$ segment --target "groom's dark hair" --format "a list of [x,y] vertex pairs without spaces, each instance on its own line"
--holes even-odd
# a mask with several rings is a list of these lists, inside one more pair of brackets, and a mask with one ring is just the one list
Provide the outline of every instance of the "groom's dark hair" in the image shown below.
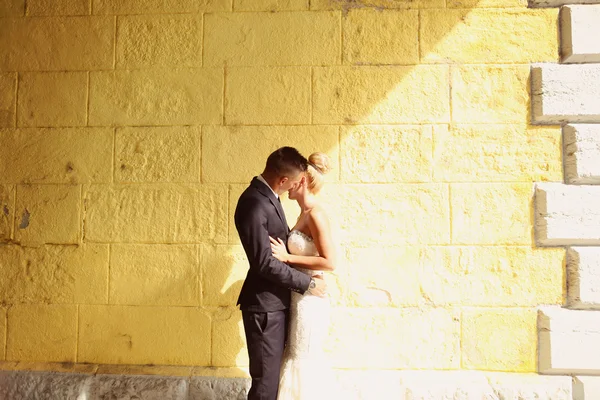
[[278,149],[271,153],[267,159],[265,170],[266,174],[279,177],[286,176],[294,176],[301,172],[307,171],[308,161],[296,148],[286,146]]

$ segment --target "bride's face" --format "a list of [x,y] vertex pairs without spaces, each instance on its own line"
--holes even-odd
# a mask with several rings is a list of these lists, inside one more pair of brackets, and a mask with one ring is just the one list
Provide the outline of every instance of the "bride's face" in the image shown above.
[[296,200],[301,197],[306,189],[307,183],[306,176],[303,176],[298,184],[293,187],[288,191],[288,195],[289,199],[294,200]]

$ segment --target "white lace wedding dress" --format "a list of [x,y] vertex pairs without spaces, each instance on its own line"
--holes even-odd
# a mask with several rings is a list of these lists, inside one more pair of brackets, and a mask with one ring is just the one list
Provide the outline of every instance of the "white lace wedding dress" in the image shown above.
[[[322,298],[308,294],[302,295],[292,291],[291,296],[289,333],[281,370],[278,400],[309,400],[334,399],[333,393],[327,389],[332,389],[332,373],[323,350],[323,345],[328,334],[330,318],[330,305],[329,298]],[[288,247],[291,254],[312,256],[319,255],[316,247],[311,238],[299,231],[293,230],[288,239]],[[308,274],[323,273],[318,271],[303,269],[298,270]]]

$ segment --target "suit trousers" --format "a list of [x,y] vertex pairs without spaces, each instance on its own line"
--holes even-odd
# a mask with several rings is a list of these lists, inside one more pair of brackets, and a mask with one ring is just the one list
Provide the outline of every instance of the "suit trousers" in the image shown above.
[[289,309],[271,312],[253,312],[242,310],[242,315],[249,356],[249,370],[251,377],[252,385],[248,394],[248,400],[276,400],[278,391],[281,365],[287,333],[287,325]]

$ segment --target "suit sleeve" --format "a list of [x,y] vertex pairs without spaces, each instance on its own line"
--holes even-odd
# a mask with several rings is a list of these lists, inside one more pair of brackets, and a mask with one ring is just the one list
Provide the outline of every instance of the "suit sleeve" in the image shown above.
[[265,278],[277,284],[288,288],[297,292],[303,293],[307,290],[310,283],[310,276],[294,269],[273,257],[267,227],[267,219],[264,211],[257,203],[253,208],[253,212],[236,212],[235,219],[235,223],[243,246],[249,261],[250,269]]

